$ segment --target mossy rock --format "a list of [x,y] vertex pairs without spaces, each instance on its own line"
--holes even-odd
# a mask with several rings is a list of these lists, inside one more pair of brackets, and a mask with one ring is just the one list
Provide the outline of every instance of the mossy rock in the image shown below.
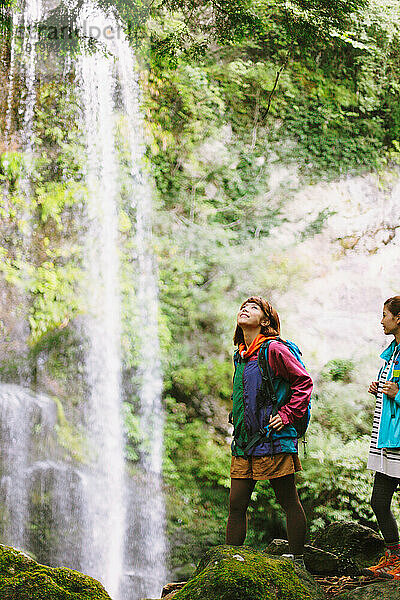
[[0,600],[112,600],[101,584],[90,577],[66,568],[53,568],[39,564],[27,555],[10,547],[0,545]]
[[292,561],[267,555],[248,547],[217,546],[208,551],[201,561],[194,575],[183,588],[174,595],[174,600],[307,600],[323,600],[325,596],[312,577],[304,570],[294,565]]
[[374,584],[357,588],[339,595],[335,597],[335,600],[400,600],[400,581],[381,581]]
[[363,526],[353,522],[336,522],[331,524],[317,535],[314,541],[313,545],[324,550],[332,552],[350,561],[360,570],[377,562],[379,558],[384,552],[384,541],[376,532],[368,527]]

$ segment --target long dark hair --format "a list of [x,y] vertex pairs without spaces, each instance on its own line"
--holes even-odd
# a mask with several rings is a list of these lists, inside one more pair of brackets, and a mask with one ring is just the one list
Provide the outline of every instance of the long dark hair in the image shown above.
[[395,316],[399,315],[400,311],[400,296],[395,296],[391,298],[390,298],[385,301],[384,306]]
[[[248,303],[256,303],[262,310],[269,321],[268,325],[261,325],[261,333],[268,336],[276,336],[280,335],[280,320],[277,311],[263,298],[259,296],[251,296],[242,303],[239,310]],[[233,340],[235,345],[238,345],[244,342],[244,336],[242,328],[237,324],[235,331]]]

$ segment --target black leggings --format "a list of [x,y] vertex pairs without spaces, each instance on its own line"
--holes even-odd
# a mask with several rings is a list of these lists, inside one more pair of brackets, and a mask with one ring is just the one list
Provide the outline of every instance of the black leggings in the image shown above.
[[[270,483],[274,491],[277,500],[286,514],[287,533],[290,552],[295,555],[299,555],[303,554],[306,531],[306,517],[298,496],[295,481],[294,474],[271,479]],[[251,479],[240,479],[232,478],[231,483],[229,513],[226,536],[226,543],[229,545],[242,545],[245,539],[247,530],[247,510],[254,487],[256,482]]]
[[376,472],[371,500],[371,506],[377,519],[379,527],[386,543],[396,543],[399,539],[398,527],[390,508],[393,495],[397,488],[400,480],[378,472]]

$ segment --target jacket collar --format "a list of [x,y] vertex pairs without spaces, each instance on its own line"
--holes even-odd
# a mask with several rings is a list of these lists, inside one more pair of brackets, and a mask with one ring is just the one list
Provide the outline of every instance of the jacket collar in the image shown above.
[[396,340],[394,339],[390,345],[384,350],[380,356],[383,360],[388,361],[389,361],[392,355],[395,350],[400,351],[400,344],[396,345]]

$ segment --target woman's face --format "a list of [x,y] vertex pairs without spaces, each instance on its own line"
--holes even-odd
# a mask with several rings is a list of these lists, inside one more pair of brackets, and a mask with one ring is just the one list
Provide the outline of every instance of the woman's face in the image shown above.
[[268,320],[265,314],[259,305],[253,302],[246,302],[239,310],[237,317],[237,324],[241,327],[261,327],[261,325],[268,325]]
[[383,316],[381,322],[385,335],[395,334],[399,331],[400,327],[400,315],[393,315],[388,308],[384,306],[383,311]]

